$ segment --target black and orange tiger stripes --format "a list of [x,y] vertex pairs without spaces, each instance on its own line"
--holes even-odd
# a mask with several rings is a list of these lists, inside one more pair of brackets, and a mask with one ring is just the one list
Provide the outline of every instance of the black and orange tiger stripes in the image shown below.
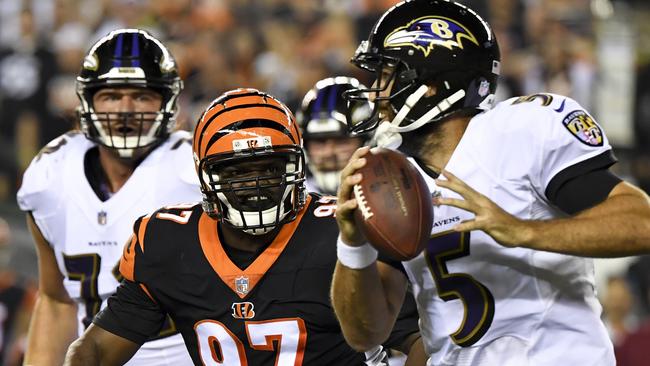
[[[225,93],[215,99],[202,115],[195,128],[193,143],[194,157],[204,196],[203,206],[206,212],[222,222],[254,234],[265,233],[280,225],[293,220],[305,201],[304,180],[305,176],[302,138],[293,114],[282,102],[267,94],[254,89],[237,89]],[[252,171],[260,174],[241,174]]]

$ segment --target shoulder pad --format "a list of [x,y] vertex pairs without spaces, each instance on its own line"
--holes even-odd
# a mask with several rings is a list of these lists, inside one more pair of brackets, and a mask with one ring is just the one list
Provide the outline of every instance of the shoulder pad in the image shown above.
[[22,183],[17,195],[17,200],[21,210],[28,211],[35,211],[39,206],[41,207],[47,202],[49,203],[55,197],[49,197],[60,190],[57,183],[60,176],[62,168],[67,156],[74,150],[87,150],[86,144],[92,144],[85,137],[78,132],[69,132],[58,137],[43,147],[39,153],[35,156],[24,173]]
[[561,95],[549,93],[538,93],[529,95],[510,98],[498,104],[497,107],[502,108],[513,107],[522,108],[533,114],[529,117],[535,117],[540,115],[553,117],[566,115],[567,111],[578,109],[584,109],[576,101],[569,97]]
[[[201,204],[192,204],[168,206],[159,209],[154,212],[141,217],[136,220],[133,226],[133,232],[123,251],[122,257],[120,261],[120,273],[126,278],[131,281],[145,280],[142,278],[135,278],[143,274],[136,269],[138,263],[161,260],[160,254],[165,240],[170,240],[170,233],[179,234],[178,225],[185,225],[192,219],[198,220],[202,212]],[[163,249],[162,252],[166,254],[165,258],[169,259],[170,252]],[[146,253],[156,253],[152,256]],[[182,231],[179,235],[183,235]]]
[[190,185],[199,186],[199,182],[192,154],[191,135],[186,131],[177,131],[170,135],[168,148],[176,172],[181,181]]
[[144,253],[144,238],[147,225],[150,219],[151,215],[146,215],[138,218],[133,225],[133,232],[123,249],[123,254],[120,259],[119,268],[120,274],[129,281],[136,281],[135,272],[136,259]]

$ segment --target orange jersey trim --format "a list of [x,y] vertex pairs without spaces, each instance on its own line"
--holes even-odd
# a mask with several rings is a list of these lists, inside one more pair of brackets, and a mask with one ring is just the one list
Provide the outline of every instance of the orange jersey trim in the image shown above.
[[146,215],[148,216],[143,217],[141,221],[141,223],[138,230],[138,242],[143,253],[144,251],[144,241],[146,230],[147,224],[148,224],[151,217],[151,215]]
[[[213,269],[225,284],[230,288],[243,300],[255,287],[264,275],[281,254],[293,235],[308,208],[311,199],[308,195],[305,205],[294,221],[283,225],[278,234],[271,244],[243,271],[233,263],[225,252],[219,238],[217,221],[210,218],[207,214],[203,213],[199,220],[199,238],[202,249],[208,261]],[[237,291],[235,280],[241,277],[246,277],[248,280],[248,291],[243,294]]]
[[123,277],[131,281],[135,281],[134,277],[135,257],[135,244],[138,243],[143,253],[144,251],[144,237],[147,225],[152,215],[148,215],[143,217],[137,230],[137,234],[134,229],[134,232],[125,246],[124,246],[122,258],[120,258],[119,271]]
[[155,303],[157,303],[157,302],[153,297],[148,289],[144,284],[141,283],[139,284],[141,288],[151,300]]
[[124,247],[122,256],[120,260],[119,267],[119,271],[121,275],[125,278],[130,281],[134,281],[135,252],[135,244],[137,241],[137,237],[133,234],[129,240]]

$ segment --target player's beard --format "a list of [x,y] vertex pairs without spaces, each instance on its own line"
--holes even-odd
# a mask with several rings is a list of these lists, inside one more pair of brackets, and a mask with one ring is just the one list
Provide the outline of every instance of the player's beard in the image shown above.
[[445,142],[445,135],[441,132],[444,124],[451,119],[460,118],[470,118],[479,113],[479,110],[461,110],[445,117],[438,121],[428,123],[421,127],[413,131],[401,134],[403,141],[398,150],[409,156],[413,157],[420,160],[426,160],[425,157],[431,152],[441,149]]
[[420,159],[428,153],[426,152],[433,151],[441,147],[442,143],[441,139],[438,137],[443,121],[439,121],[431,123],[425,125],[420,128],[410,132],[401,133],[403,141],[398,150],[409,156]]

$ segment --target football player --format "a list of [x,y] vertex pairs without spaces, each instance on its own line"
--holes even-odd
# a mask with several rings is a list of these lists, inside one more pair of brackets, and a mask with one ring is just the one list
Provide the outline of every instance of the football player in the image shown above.
[[[190,133],[174,131],[178,97],[183,85],[177,73],[177,66],[168,49],[157,39],[145,31],[134,29],[121,29],[113,31],[93,45],[85,57],[77,82],[77,93],[81,103],[79,114],[81,131],[70,132],[52,141],[34,159],[25,173],[18,197],[20,208],[28,213],[27,220],[36,244],[39,269],[39,293],[30,327],[25,363],[35,365],[62,365],[68,345],[81,334],[117,287],[122,277],[117,270],[122,247],[136,218],[165,204],[195,201],[201,197],[191,158]],[[131,363],[139,365],[187,365],[192,363],[181,338],[172,323],[167,323],[150,342],[145,343]]]
[[471,9],[453,2],[437,0],[403,1],[385,12],[353,57],[354,64],[377,74],[372,89],[351,91],[348,95],[355,100],[370,95],[376,105],[373,117],[352,127],[358,131],[375,130],[378,143],[404,151],[428,183],[433,196],[435,217],[431,237],[423,253],[404,264],[376,262],[377,254],[360,232],[353,215],[357,205],[351,188],[365,178],[355,171],[364,165],[368,148],[359,148],[343,171],[336,217],[341,231],[338,249],[339,260],[333,282],[333,304],[346,337],[357,350],[364,350],[387,336],[408,282],[412,285],[418,306],[422,336],[431,365],[615,365],[612,345],[600,319],[601,307],[595,295],[592,259],[584,257],[624,256],[647,252],[650,247],[650,201],[647,195],[608,170],[615,161],[607,138],[592,116],[568,96],[541,94],[509,99],[491,108],[500,66],[499,46],[489,25]]
[[[317,82],[314,87],[304,96],[301,107],[295,115],[303,136],[308,170],[306,183],[309,191],[318,192],[330,195],[336,195],[339,182],[339,174],[357,148],[361,147],[366,140],[365,135],[349,136],[347,117],[353,118],[356,122],[369,117],[372,106],[367,100],[353,101],[348,107],[348,102],[343,97],[343,93],[353,88],[366,87],[361,85],[357,79],[349,77],[339,76],[324,79]],[[348,108],[353,109],[352,113],[348,113]]]
[[[139,348],[141,344],[159,329],[167,312],[173,318],[196,365],[363,365],[382,365],[383,353],[379,347],[369,348],[368,356],[353,350],[346,342],[330,305],[329,290],[336,260],[336,248],[332,244],[339,232],[334,219],[335,199],[307,192],[305,188],[305,164],[301,135],[290,110],[277,99],[255,89],[238,89],[226,93],[214,100],[203,114],[195,128],[193,143],[194,158],[203,196],[202,203],[167,207],[136,220],[130,242],[126,244],[120,264],[120,272],[125,278],[105,310],[99,313],[84,335],[71,346],[66,359],[66,365],[120,364]],[[417,311],[413,310],[398,322],[391,334],[377,343],[405,351],[421,349],[417,326]]]

